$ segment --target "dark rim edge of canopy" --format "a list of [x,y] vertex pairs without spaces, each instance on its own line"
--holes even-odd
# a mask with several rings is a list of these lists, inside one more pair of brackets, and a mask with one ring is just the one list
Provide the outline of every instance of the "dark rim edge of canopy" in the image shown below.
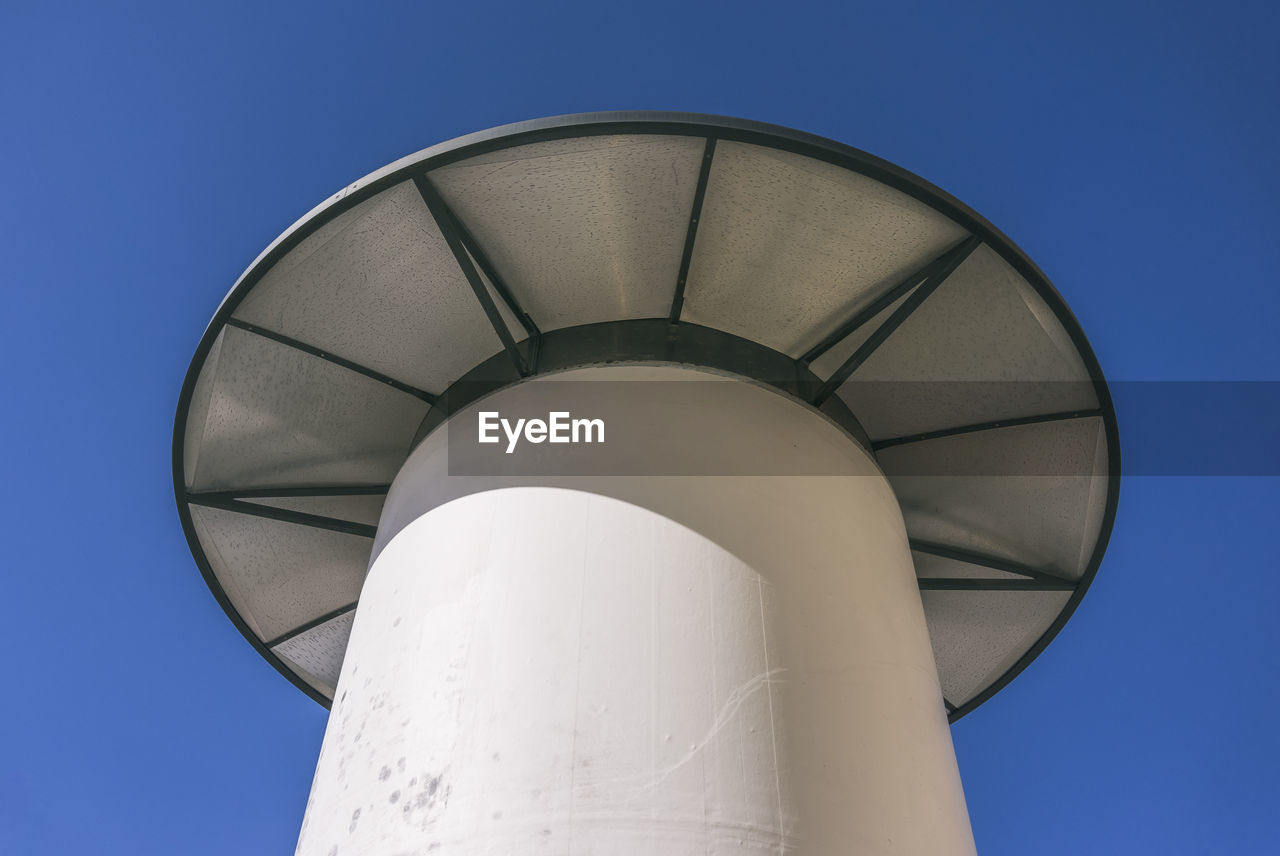
[[184,452],[187,415],[195,385],[211,347],[242,300],[268,270],[291,249],[334,217],[409,177],[474,156],[529,143],[586,136],[621,135],[688,136],[742,142],[810,157],[859,173],[894,188],[944,214],[993,249],[1024,278],[1046,302],[1077,349],[1089,373],[1102,414],[1108,448],[1107,499],[1095,548],[1074,591],[1051,625],[1013,665],[969,701],[947,713],[950,722],[957,721],[997,693],[1038,657],[1072,616],[1093,581],[1108,545],[1118,508],[1120,477],[1119,431],[1113,404],[1101,367],[1077,319],[1045,274],[1011,239],[967,205],[919,176],[880,158],[839,142],[777,125],[708,114],[649,111],[615,111],[564,115],[509,124],[446,141],[398,160],[345,187],[308,212],[272,242],[247,268],[221,302],[200,340],[183,381],[175,415],[172,465],[176,505],[186,540],[208,587],[236,628],[271,665],[304,693],[328,709],[332,702],[265,646],[237,611],[214,574],[196,534],[185,485]]

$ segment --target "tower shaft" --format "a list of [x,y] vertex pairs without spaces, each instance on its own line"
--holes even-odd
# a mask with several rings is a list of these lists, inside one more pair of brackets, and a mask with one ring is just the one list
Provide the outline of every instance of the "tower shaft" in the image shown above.
[[[472,475],[455,431],[438,430],[410,456],[390,492],[342,671],[298,849],[300,856],[409,853],[795,854],[968,854],[974,848],[925,621],[898,502],[869,454],[813,409],[745,382],[693,383],[699,393],[677,401],[662,383],[610,383],[620,370],[596,369],[575,375],[594,379],[591,405],[608,427],[644,417],[670,429],[634,435],[620,454],[663,463],[660,475]],[[479,407],[522,415],[544,398],[536,380],[503,390]],[[706,376],[671,368],[643,370],[648,380]],[[452,416],[465,428],[476,421],[475,407]],[[770,475],[751,464],[771,456]]]

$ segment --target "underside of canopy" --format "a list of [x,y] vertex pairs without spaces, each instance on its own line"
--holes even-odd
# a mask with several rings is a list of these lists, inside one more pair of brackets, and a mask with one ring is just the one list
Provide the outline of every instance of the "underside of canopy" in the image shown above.
[[945,699],[953,719],[976,707],[1026,666],[1063,626],[1095,574],[1106,546],[1118,498],[1118,434],[1104,379],[1079,327],[1045,276],[995,227],[935,187],[866,153],[785,129],[711,117],[664,114],[601,114],[524,123],[453,141],[399,161],[338,193],[282,235],[237,281],[201,341],[183,389],[175,430],[174,461],[179,510],[196,560],[232,620],[269,661],[322,704],[332,697],[386,489],[415,443],[481,366],[496,383],[511,383],[575,363],[676,361],[703,365],[765,383],[826,412],[853,414],[851,433],[869,445],[902,503]]

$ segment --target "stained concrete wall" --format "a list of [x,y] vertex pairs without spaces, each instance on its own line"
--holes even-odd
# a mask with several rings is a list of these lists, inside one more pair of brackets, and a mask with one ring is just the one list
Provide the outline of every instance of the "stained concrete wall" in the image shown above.
[[[665,416],[672,430],[645,435],[650,447],[625,452],[732,464],[744,455],[795,456],[798,475],[533,477],[450,475],[446,431],[431,435],[411,456],[391,490],[349,646],[298,849],[299,854],[645,853],[972,854],[973,843],[901,516],[891,490],[867,454],[816,412],[773,392],[743,384],[719,384],[692,413],[686,402]],[[482,406],[513,411],[537,401],[536,381],[500,393]],[[664,406],[631,389],[605,419],[624,419],[629,408]],[[649,369],[643,377],[671,377],[682,369]]]

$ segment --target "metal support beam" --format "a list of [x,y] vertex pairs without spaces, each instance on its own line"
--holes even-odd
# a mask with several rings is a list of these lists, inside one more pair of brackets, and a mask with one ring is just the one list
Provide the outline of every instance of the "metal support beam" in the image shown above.
[[682,254],[675,291],[669,316],[669,323],[674,324],[679,322],[683,304],[686,284],[693,254],[697,231],[708,182],[716,144],[716,138],[712,137],[706,140],[692,205],[690,218]]
[[479,270],[487,277],[490,283],[511,312],[517,317],[527,334],[527,344],[524,358],[529,374],[536,373],[541,340],[541,331],[530,315],[522,307],[486,253],[463,222],[445,203],[459,238],[467,249]]
[[298,627],[264,643],[269,648],[273,648],[307,632],[336,618],[356,610],[358,602],[353,602],[322,615]]
[[226,320],[226,326],[234,327],[317,357],[380,382],[432,404],[436,403],[436,396],[364,366],[271,330],[234,318]]
[[247,502],[216,493],[188,494],[187,499],[191,504],[219,509],[253,516],[373,539],[376,532],[376,526]]
[[933,263],[926,278],[910,295],[828,379],[815,396],[811,403],[819,407],[936,289],[977,247],[981,242],[979,238],[970,236],[947,252]]
[[331,485],[288,487],[246,488],[226,490],[193,492],[189,495],[193,501],[210,498],[227,500],[261,498],[329,497],[338,496],[361,496],[384,495],[388,492],[390,486],[385,484],[379,485]]
[[1093,417],[1101,417],[1104,413],[1099,409],[1087,409],[992,421],[881,440],[872,442],[872,450],[876,451],[896,446],[971,433],[1010,427]]
[[490,258],[460,218],[445,204],[460,239],[470,254],[476,265],[489,280],[494,289],[509,309],[518,319],[530,338],[536,340],[541,332],[531,316],[525,311],[507,285],[504,279],[500,276]]
[[[1073,590],[1077,582],[1052,572],[1037,569],[1004,559],[922,540],[913,538],[908,540],[910,548],[914,551],[1014,574],[1039,582],[1053,590]],[[961,580],[965,582],[980,582],[976,580]],[[998,582],[1021,582],[1003,580]]]
[[1068,582],[1047,582],[1036,579],[984,579],[962,578],[921,578],[917,580],[920,591],[1074,591],[1075,585]]
[[947,256],[956,248],[952,247],[940,255],[906,276],[884,294],[869,305],[855,314],[848,320],[802,356],[801,361],[811,363],[896,301],[946,263]]
[[[473,255],[463,238],[464,229],[438,192],[426,176],[414,176],[413,181],[423,199],[494,330],[520,375],[527,376],[533,373],[533,364],[520,352],[506,323],[473,262]],[[519,318],[523,314],[508,301],[508,306]],[[494,281],[494,288],[502,295],[498,285]],[[530,352],[534,351],[531,341]]]

